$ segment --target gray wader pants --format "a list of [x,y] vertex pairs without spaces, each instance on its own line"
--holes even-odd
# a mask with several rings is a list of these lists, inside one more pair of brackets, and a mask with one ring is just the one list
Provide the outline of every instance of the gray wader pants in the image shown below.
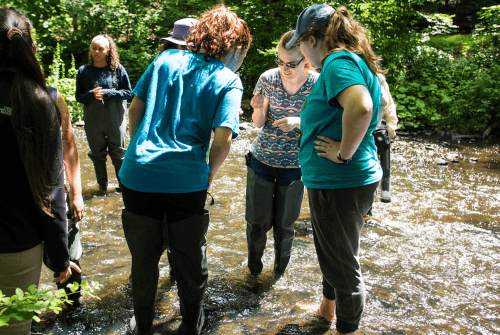
[[100,101],[96,100],[88,104],[84,104],[84,110],[85,130],[90,150],[88,154],[94,165],[97,181],[101,188],[107,190],[108,180],[106,165],[107,155],[109,154],[113,164],[118,181],[121,186],[118,174],[122,164],[125,153],[125,139],[126,123],[125,118],[126,100],[119,100],[108,99]]
[[294,223],[299,216],[304,193],[304,188],[302,180],[298,180],[287,186],[280,186],[273,182],[266,181],[260,177],[250,168],[248,168],[247,179],[246,202],[246,215],[247,227],[246,231],[248,248],[248,266],[252,275],[256,276],[260,274],[263,268],[262,257],[265,249],[267,237],[267,233],[272,227],[274,238],[275,256],[274,271],[276,275],[282,275],[284,272],[289,262],[294,238]]
[[169,248],[172,255],[171,264],[176,277],[182,321],[177,334],[194,335],[200,335],[204,321],[203,299],[208,279],[208,268],[206,254],[206,236],[209,224],[209,212],[205,210],[203,214],[197,215],[172,223],[133,213],[123,209],[122,214],[122,222],[127,243],[132,256],[132,287],[135,319],[139,334],[149,334],[154,319],[156,294],[159,276],[158,264],[164,249],[164,231],[168,237]]

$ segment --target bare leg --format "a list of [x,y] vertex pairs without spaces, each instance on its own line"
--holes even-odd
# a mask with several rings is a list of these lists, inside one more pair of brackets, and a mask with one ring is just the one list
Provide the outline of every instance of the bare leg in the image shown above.
[[330,300],[324,297],[317,312],[318,315],[323,318],[330,322],[334,320],[335,318],[335,300]]
[[310,313],[314,313],[318,316],[325,319],[331,323],[335,318],[335,300],[330,300],[324,297],[319,307],[317,304],[299,304],[298,307]]

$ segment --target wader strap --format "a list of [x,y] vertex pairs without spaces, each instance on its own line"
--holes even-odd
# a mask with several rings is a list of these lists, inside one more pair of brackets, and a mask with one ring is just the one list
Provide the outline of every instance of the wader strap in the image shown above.
[[210,203],[209,206],[214,205],[214,198],[208,191],[207,194],[208,195],[212,198]]

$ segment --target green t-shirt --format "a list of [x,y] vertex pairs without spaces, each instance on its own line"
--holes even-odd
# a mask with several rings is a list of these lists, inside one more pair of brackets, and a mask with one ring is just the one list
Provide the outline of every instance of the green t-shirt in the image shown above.
[[[378,182],[382,177],[382,170],[379,163],[372,133],[376,128],[381,97],[381,87],[380,82],[376,75],[372,73],[362,58],[355,54],[343,51],[329,55],[325,62],[321,73],[300,114],[301,120],[301,130],[303,135],[300,143],[299,160],[302,170],[303,180],[306,187],[317,189],[337,189],[358,187]],[[342,137],[342,121],[343,109],[335,98],[341,92],[348,87],[358,84],[367,87],[373,100],[373,112],[370,125],[351,161],[347,164],[338,164],[317,155],[318,150],[314,149],[314,142],[319,134],[340,142]]]

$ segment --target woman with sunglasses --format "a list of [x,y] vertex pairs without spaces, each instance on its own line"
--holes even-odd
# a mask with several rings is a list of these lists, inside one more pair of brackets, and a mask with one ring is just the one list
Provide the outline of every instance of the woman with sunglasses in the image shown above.
[[286,50],[285,45],[296,34],[293,30],[284,34],[278,43],[276,61],[278,68],[270,69],[261,75],[255,88],[252,103],[254,110],[252,118],[257,128],[262,128],[249,153],[247,180],[246,203],[247,238],[248,248],[248,265],[251,275],[258,276],[263,268],[262,258],[266,244],[267,231],[273,228],[275,254],[274,271],[275,277],[279,278],[284,272],[289,262],[294,238],[294,222],[299,217],[304,191],[300,167],[297,160],[298,152],[297,143],[300,133],[300,122],[299,111],[318,78],[319,74],[311,69],[307,61],[297,48]]

